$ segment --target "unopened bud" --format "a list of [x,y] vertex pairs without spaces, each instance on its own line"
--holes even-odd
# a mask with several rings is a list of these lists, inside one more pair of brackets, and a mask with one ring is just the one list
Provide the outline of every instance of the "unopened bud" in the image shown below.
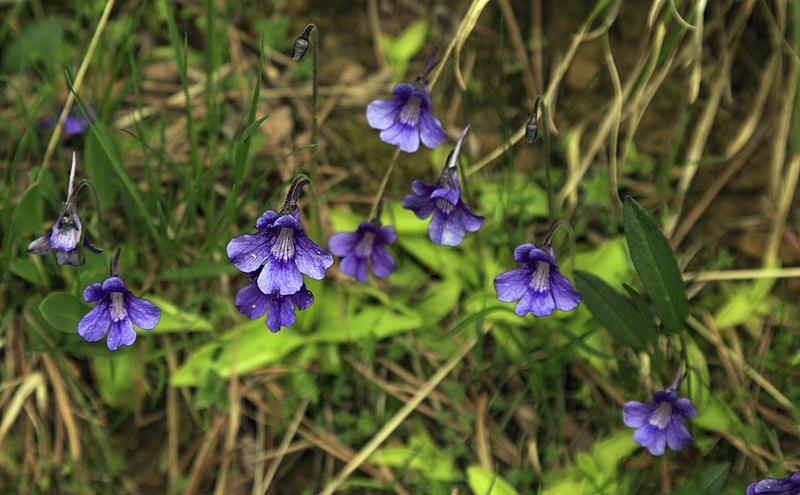
[[531,116],[526,125],[525,133],[525,137],[528,142],[531,143],[535,140],[538,134],[538,107],[541,100],[541,96],[537,96],[534,106],[533,112]]

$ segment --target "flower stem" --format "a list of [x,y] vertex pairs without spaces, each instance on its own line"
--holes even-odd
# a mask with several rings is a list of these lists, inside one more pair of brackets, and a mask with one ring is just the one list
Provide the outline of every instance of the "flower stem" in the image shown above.
[[292,182],[282,209],[280,214],[291,214],[296,206],[300,194],[303,187],[311,182],[306,174],[299,174]]
[[118,275],[118,267],[119,259],[121,252],[121,248],[118,247],[113,258],[110,263],[109,268],[109,277],[114,277]]
[[543,129],[545,149],[545,174],[546,188],[549,218],[552,223],[555,219],[555,209],[552,186],[550,151],[550,133],[548,129],[547,123],[546,106],[544,101],[541,101],[542,119],[544,123]]
[[400,148],[397,148],[386,171],[372,205],[368,219],[374,219],[378,210],[381,201],[388,181],[392,174],[396,162],[401,152]]

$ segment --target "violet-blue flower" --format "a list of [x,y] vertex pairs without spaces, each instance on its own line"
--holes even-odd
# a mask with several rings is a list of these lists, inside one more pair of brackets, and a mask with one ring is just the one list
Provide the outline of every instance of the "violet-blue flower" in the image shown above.
[[79,322],[77,329],[79,335],[87,341],[92,342],[98,341],[108,334],[107,345],[109,350],[114,351],[122,345],[130,346],[135,342],[137,335],[134,329],[133,324],[142,329],[147,330],[154,328],[160,320],[160,310],[151,302],[134,296],[117,273],[117,265],[119,254],[119,249],[111,265],[110,276],[102,283],[93,283],[85,288],[83,297],[86,302],[97,302],[96,306],[89,311]]
[[524,244],[517,247],[514,252],[515,260],[524,265],[503,273],[495,278],[494,283],[499,301],[510,302],[519,300],[515,308],[515,313],[522,317],[529,312],[537,316],[549,316],[555,308],[565,312],[576,308],[582,297],[576,292],[568,279],[560,273],[552,246],[548,246],[546,250],[539,248],[532,244]]
[[[314,301],[314,296],[303,284],[296,293],[289,295],[280,295],[277,290],[269,294],[262,293],[257,282],[253,282],[238,291],[235,300],[236,307],[244,314],[251,319],[258,319],[267,311],[266,325],[272,333],[280,332],[281,327],[291,327],[296,320],[295,309],[304,310],[311,306]],[[247,276],[252,280],[257,279],[262,268]]]
[[682,418],[691,419],[697,415],[697,411],[688,398],[678,398],[677,391],[680,385],[683,358],[680,360],[672,383],[668,389],[656,393],[650,403],[644,403],[633,401],[626,403],[623,408],[623,420],[627,427],[636,428],[632,438],[655,456],[663,455],[666,446],[675,451],[679,451],[693,443],[692,437],[682,422]]
[[746,490],[746,495],[800,495],[800,472],[796,472],[787,477],[778,479],[767,479],[749,484]]
[[[93,109],[87,106],[86,110],[88,119],[82,115],[74,115],[71,113],[67,115],[64,122],[62,131],[64,136],[68,139],[85,133],[89,127],[90,122],[94,122],[95,117],[95,113]],[[57,118],[45,118],[40,122],[40,126],[44,128],[49,128],[53,127],[57,124],[58,120]]]
[[418,150],[420,139],[427,148],[435,148],[444,142],[447,136],[439,120],[434,117],[430,109],[431,104],[426,77],[435,64],[435,50],[422,72],[421,76],[417,78],[413,84],[407,83],[399,83],[392,90],[393,98],[388,100],[374,100],[368,105],[366,115],[370,127],[381,130],[380,137],[385,143],[396,145],[403,151],[411,153]]
[[333,256],[309,239],[306,235],[300,221],[299,210],[296,205],[301,188],[310,181],[304,176],[299,176],[293,182],[283,208],[279,214],[269,209],[260,217],[255,227],[259,231],[254,234],[245,234],[234,238],[227,244],[227,254],[232,263],[240,270],[247,273],[254,272],[266,262],[257,280],[258,286],[264,294],[271,294],[275,291],[282,296],[292,295],[299,291],[303,284],[303,274],[317,280],[324,278],[326,271],[333,263]]
[[347,232],[334,234],[329,241],[329,248],[334,255],[342,257],[340,269],[344,273],[352,276],[358,281],[364,283],[367,277],[368,262],[371,262],[372,271],[377,278],[387,278],[396,268],[395,259],[386,251],[386,246],[394,243],[397,237],[395,229],[390,226],[381,227],[378,222],[365,221],[360,224],[355,232]]
[[60,212],[53,226],[42,236],[36,239],[29,244],[27,251],[32,254],[43,255],[56,251],[58,265],[82,265],[85,261],[85,256],[81,249],[81,245],[95,253],[102,252],[83,236],[82,238],[82,224],[77,212],[77,207],[75,203],[74,182],[76,163],[76,155],[73,151],[71,169],[66,202],[62,202]]
[[458,246],[463,240],[466,232],[476,232],[483,223],[484,217],[473,214],[462,198],[457,169],[457,160],[463,141],[470,126],[466,125],[454,149],[449,155],[439,179],[436,184],[428,184],[420,180],[412,181],[412,189],[415,194],[406,195],[402,200],[402,206],[413,211],[421,220],[432,216],[428,231],[432,241],[437,244],[451,246]]

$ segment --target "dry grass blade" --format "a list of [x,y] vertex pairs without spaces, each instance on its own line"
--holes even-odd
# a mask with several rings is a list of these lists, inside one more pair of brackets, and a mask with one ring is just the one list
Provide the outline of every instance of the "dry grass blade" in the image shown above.
[[[321,495],[332,495],[340,485],[346,481],[350,474],[362,464],[416,408],[467,354],[477,343],[478,339],[473,337],[464,344],[425,384],[414,396],[410,401],[403,406],[347,464],[339,473],[336,478],[332,481],[322,490]],[[483,331],[484,335],[491,328],[487,326]]]
[[33,372],[25,378],[5,410],[0,425],[0,447],[5,437],[18,417],[26,401],[31,394],[36,393],[37,400],[42,407],[46,401],[47,395],[47,389],[45,384],[43,375],[38,372]]
[[45,353],[42,357],[54,391],[56,403],[60,412],[60,417],[63,419],[69,441],[69,446],[72,457],[72,462],[76,464],[80,462],[81,454],[81,445],[77,427],[69,402],[66,390],[66,385],[60,371],[53,360],[51,356]]
[[256,492],[262,495],[266,493],[280,465],[283,458],[286,454],[308,407],[310,400],[306,398],[298,408],[286,433],[278,449],[275,460],[273,460],[263,482],[258,488]]
[[438,80],[444,67],[444,63],[449,57],[454,49],[456,58],[455,67],[456,78],[463,91],[467,89],[460,68],[460,55],[462,47],[471,33],[484,7],[488,4],[488,0],[473,0],[468,9],[455,35],[448,46],[440,62],[434,70],[430,78],[429,87],[431,91]]

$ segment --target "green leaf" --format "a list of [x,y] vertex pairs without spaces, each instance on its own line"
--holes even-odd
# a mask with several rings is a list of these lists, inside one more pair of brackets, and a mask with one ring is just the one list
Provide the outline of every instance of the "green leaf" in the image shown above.
[[78,323],[88,310],[88,306],[75,296],[71,294],[63,292],[56,292],[49,295],[40,303],[39,308],[45,320],[56,329],[65,333],[76,333]]
[[730,467],[730,463],[720,463],[705,469],[694,479],[687,485],[678,490],[673,491],[673,495],[717,495],[721,491],[728,476]]
[[4,73],[21,72],[30,68],[34,62],[59,60],[58,51],[62,46],[64,34],[64,24],[59,18],[52,16],[36,20],[23,27],[17,35],[11,37],[3,52],[2,67]]
[[205,319],[198,314],[187,312],[168,302],[162,299],[153,297],[148,297],[148,299],[160,309],[161,313],[161,318],[157,326],[153,329],[145,332],[154,334],[173,332],[196,331],[209,331],[213,329],[212,325]]
[[[86,137],[85,156],[83,165],[97,192],[101,208],[106,209],[110,207],[118,195],[119,189],[115,174],[111,164],[112,160],[116,160],[121,163],[122,159],[118,143],[113,134],[101,122],[96,122]],[[101,146],[99,135],[109,143],[108,151]]]
[[383,40],[387,61],[392,68],[395,79],[402,79],[405,74],[408,63],[423,46],[428,32],[428,24],[424,21],[420,20],[413,23],[408,27],[396,38],[391,38],[384,36]]
[[511,484],[496,473],[477,465],[467,467],[467,483],[474,495],[518,495],[517,491]]
[[576,271],[575,280],[578,291],[582,296],[585,304],[594,316],[613,336],[637,351],[645,350],[647,344],[655,341],[655,333],[652,324],[643,318],[630,302],[599,277],[587,272]]
[[681,330],[688,316],[688,300],[685,293],[683,280],[674,254],[666,238],[649,212],[633,199],[626,196],[623,209],[623,220],[626,237],[634,265],[648,293],[657,313],[665,326],[675,331]]

